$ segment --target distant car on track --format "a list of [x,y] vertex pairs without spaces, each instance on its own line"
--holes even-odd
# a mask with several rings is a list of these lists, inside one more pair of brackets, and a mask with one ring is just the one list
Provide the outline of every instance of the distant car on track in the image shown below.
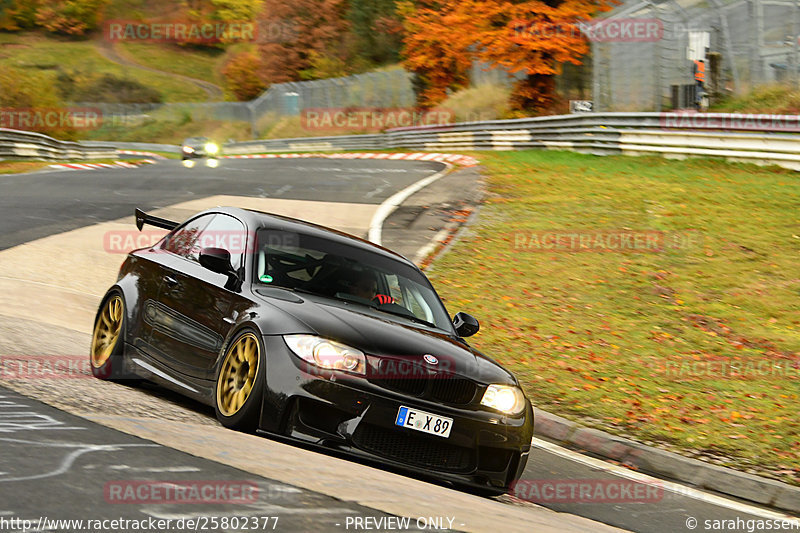
[[96,316],[90,358],[94,375],[103,379],[147,379],[214,407],[219,422],[229,428],[279,435],[444,480],[481,494],[501,494],[522,474],[528,458],[533,430],[533,409],[513,374],[468,345],[464,338],[478,332],[478,321],[463,312],[451,318],[428,279],[412,262],[391,251],[348,234],[295,219],[237,208],[219,208],[201,212],[181,224],[136,211],[137,227],[148,224],[171,230],[156,246],[131,252],[123,263],[117,281],[104,296]]
[[191,137],[183,140],[181,151],[183,160],[198,158],[216,158],[219,154],[219,146],[206,137]]

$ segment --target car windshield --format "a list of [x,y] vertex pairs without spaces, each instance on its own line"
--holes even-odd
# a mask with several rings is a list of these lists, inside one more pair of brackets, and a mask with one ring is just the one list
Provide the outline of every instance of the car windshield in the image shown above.
[[353,246],[346,245],[312,235],[272,230],[259,230],[255,278],[259,284],[286,288],[354,304],[366,312],[379,314],[384,317],[438,328],[452,333],[452,326],[447,312],[427,279],[416,269],[397,260]]

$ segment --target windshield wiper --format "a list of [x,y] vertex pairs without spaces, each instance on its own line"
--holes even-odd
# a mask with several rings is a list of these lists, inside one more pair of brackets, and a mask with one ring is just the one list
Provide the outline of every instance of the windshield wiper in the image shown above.
[[379,311],[396,316],[408,319],[414,322],[422,324],[433,328],[437,328],[436,325],[423,319],[421,319],[413,315],[390,310],[386,309],[382,309],[379,307],[372,307]]

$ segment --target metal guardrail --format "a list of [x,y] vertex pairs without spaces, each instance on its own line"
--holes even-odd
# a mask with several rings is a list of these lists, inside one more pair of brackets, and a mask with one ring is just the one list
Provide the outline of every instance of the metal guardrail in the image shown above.
[[224,155],[232,155],[275,152],[306,151],[362,150],[378,150],[388,148],[385,144],[386,138],[384,134],[367,134],[361,135],[276,139],[261,140],[227,144],[223,148]]
[[117,156],[116,147],[98,147],[88,146],[73,142],[56,140],[43,134],[0,128],[0,158],[29,158],[59,160],[76,159],[90,159],[113,158]]
[[660,155],[672,158],[683,158],[695,156],[718,157],[761,164],[774,164],[800,171],[800,115],[767,115],[679,113],[613,113],[579,114],[392,129],[383,134],[267,140],[228,144],[224,148],[225,153],[238,154],[289,151],[320,151],[394,149],[425,151],[548,149],[565,150],[601,155],[621,154],[632,155]]
[[[672,159],[698,156],[715,157],[761,164],[774,164],[800,171],[800,115],[769,115],[670,113],[597,113],[516,119],[394,129],[380,134],[354,135],[261,140],[227,144],[223,148],[224,154],[237,155],[273,152],[318,152],[352,150],[404,150],[427,151],[543,149],[574,151],[593,154],[661,155]],[[0,129],[0,157],[77,158],[115,157],[110,148],[141,150],[178,151],[177,146],[143,143],[88,142],[84,143],[61,142],[40,134]]]
[[154,143],[132,142],[95,141],[79,141],[81,146],[93,148],[104,148],[118,150],[157,151],[155,152],[177,153],[181,153],[181,146],[175,145]]

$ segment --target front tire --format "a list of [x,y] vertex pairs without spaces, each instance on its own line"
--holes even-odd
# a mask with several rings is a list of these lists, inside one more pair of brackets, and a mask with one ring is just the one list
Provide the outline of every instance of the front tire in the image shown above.
[[245,329],[235,335],[225,349],[217,375],[214,398],[216,417],[225,427],[245,432],[252,432],[258,427],[265,377],[265,353],[260,337],[254,330]]

